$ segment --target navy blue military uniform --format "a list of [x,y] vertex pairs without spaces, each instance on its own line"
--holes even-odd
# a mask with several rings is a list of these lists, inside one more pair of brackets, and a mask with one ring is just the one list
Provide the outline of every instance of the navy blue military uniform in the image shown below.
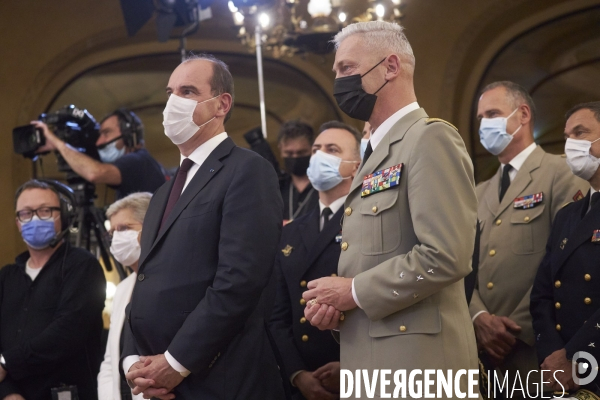
[[[556,350],[566,349],[567,359],[571,360],[577,351],[586,351],[600,361],[600,201],[595,203],[589,212],[590,196],[589,191],[585,198],[566,206],[557,213],[546,248],[546,253],[539,268],[532,288],[530,309],[532,313],[538,359],[540,364]],[[598,392],[599,377],[584,388]]]
[[[283,360],[283,365],[287,378],[299,370],[313,371],[326,364],[340,359],[340,347],[329,331],[321,331],[304,318],[305,302],[302,298],[302,294],[307,288],[307,282],[326,276],[336,276],[340,252],[342,206],[324,226],[323,230],[319,232],[320,217],[318,208],[309,214],[296,219],[283,228],[279,251],[275,263],[275,272],[277,276],[277,289],[276,300],[270,323],[272,333]],[[293,398],[303,398],[299,393],[295,393]]]

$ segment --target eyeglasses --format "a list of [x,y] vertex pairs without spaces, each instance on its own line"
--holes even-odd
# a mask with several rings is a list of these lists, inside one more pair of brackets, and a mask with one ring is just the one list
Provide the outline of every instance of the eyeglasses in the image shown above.
[[25,223],[30,222],[35,214],[42,220],[48,220],[52,218],[53,211],[60,211],[60,207],[41,207],[34,210],[27,209],[16,212],[16,216],[20,222]]

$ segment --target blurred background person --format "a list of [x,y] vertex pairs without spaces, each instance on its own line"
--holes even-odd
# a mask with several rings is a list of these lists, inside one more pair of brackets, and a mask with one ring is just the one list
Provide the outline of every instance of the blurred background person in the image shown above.
[[119,363],[121,351],[121,334],[125,317],[125,307],[129,303],[136,279],[138,268],[138,262],[141,250],[140,243],[140,236],[144,219],[152,194],[145,192],[131,194],[113,203],[106,211],[106,216],[110,223],[110,233],[112,240],[110,251],[118,262],[132,269],[132,273],[118,285],[113,300],[110,327],[105,355],[98,376],[98,398],[104,400],[114,400],[143,399],[141,395],[132,395],[131,389],[119,373]]
[[[575,354],[581,351],[591,354],[596,360],[600,360],[600,343],[598,342],[600,325],[600,232],[600,102],[591,102],[577,105],[566,114],[565,135],[566,139],[565,150],[568,165],[575,176],[588,181],[591,187],[583,199],[567,205],[557,213],[548,242],[545,255],[537,271],[531,294],[531,312],[536,340],[535,344],[540,368],[545,371],[544,376],[553,390],[562,392],[563,388],[572,392],[579,388],[578,382],[574,382],[572,369],[579,362],[589,360],[578,360]],[[580,387],[592,391],[596,396],[586,396],[593,399],[600,395],[600,376]],[[583,376],[589,376],[588,371]]]
[[308,170],[308,176],[313,187],[318,191],[319,208],[284,226],[275,265],[275,273],[277,277],[277,294],[270,325],[276,342],[283,359],[284,369],[294,387],[293,399],[339,399],[339,345],[329,331],[322,331],[310,325],[304,316],[305,301],[301,298],[308,281],[326,276],[336,276],[338,259],[340,255],[341,230],[340,223],[344,211],[343,206],[349,191],[351,183],[360,163],[360,134],[355,128],[337,121],[331,121],[322,125],[312,148],[312,155]]
[[311,156],[311,148],[314,138],[314,132],[311,126],[303,122],[296,120],[285,122],[280,128],[277,140],[281,158],[284,162],[284,169],[287,174],[280,180],[280,185],[281,193],[284,204],[284,219],[289,221],[318,209],[318,195],[312,186],[308,178],[306,173]]
[[89,182],[96,184],[105,184],[116,190],[116,200],[135,192],[153,192],[165,182],[165,172],[161,165],[153,158],[145,148],[144,139],[144,128],[140,119],[133,112],[120,108],[105,116],[100,124],[99,138],[96,143],[101,161],[97,161],[67,144],[55,135],[46,124],[40,121],[31,121],[34,125],[43,130],[47,143],[36,152],[40,153],[52,150],[57,150],[74,172]]
[[[537,269],[542,258],[554,216],[565,204],[574,200],[578,194],[585,193],[589,187],[585,181],[572,175],[563,157],[547,153],[534,142],[535,105],[527,91],[519,85],[508,81],[501,81],[490,84],[484,88],[478,104],[478,117],[480,121],[480,139],[483,146],[492,154],[496,156],[501,164],[493,177],[477,186],[478,208],[478,218],[481,232],[480,241],[478,282],[470,306],[470,311],[480,349],[484,352],[482,359],[489,370],[496,369],[500,375],[509,374],[509,382],[514,382],[516,372],[522,377],[538,367],[534,346],[535,342],[529,306],[531,290]],[[535,393],[537,383],[529,382],[531,392]]]
[[66,186],[54,181],[29,180],[18,189],[15,196],[16,210],[16,223],[28,250],[18,256],[13,264],[7,265],[0,270],[0,400],[14,394],[13,399],[46,400],[51,398],[51,389],[66,386],[77,387],[60,389],[73,394],[76,389],[80,399],[97,399],[96,378],[101,360],[102,313],[106,295],[106,283],[102,268],[94,256],[85,250],[71,246],[60,234],[68,230],[72,222],[74,198],[72,191]]

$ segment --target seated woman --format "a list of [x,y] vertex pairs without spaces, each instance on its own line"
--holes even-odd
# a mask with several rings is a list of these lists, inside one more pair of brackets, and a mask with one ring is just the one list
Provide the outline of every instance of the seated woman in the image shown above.
[[121,377],[119,373],[119,363],[121,350],[120,345],[120,340],[122,329],[125,319],[125,307],[129,303],[136,279],[140,254],[140,239],[143,222],[152,194],[141,192],[131,194],[115,202],[108,208],[106,215],[110,222],[110,233],[112,237],[112,242],[110,250],[116,260],[123,265],[131,268],[134,272],[121,282],[117,287],[113,300],[112,312],[107,344],[104,360],[101,365],[98,377],[98,398],[104,400],[116,400],[143,399],[142,395],[134,396],[126,382]]

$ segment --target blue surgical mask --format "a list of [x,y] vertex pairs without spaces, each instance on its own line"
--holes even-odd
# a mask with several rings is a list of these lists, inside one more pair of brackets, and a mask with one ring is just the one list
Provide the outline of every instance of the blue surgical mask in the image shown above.
[[35,214],[31,221],[25,223],[21,223],[21,232],[23,239],[28,246],[36,250],[41,250],[47,248],[49,244],[56,234],[55,227],[55,223],[54,219],[42,220]]
[[360,150],[360,154],[361,160],[364,159],[364,155],[367,147],[368,145],[369,139],[367,139],[363,138],[362,140],[361,138]]
[[104,147],[98,150],[100,157],[101,161],[105,163],[112,163],[125,154],[125,146],[120,149],[116,148],[116,141],[108,144]]
[[507,120],[513,115],[514,115],[518,108],[517,108],[508,117],[486,118],[482,118],[479,131],[481,144],[492,154],[496,156],[503,152],[512,140],[514,136],[520,129],[522,126],[521,124],[511,135],[506,132]]
[[339,167],[342,162],[347,163],[356,163],[356,161],[345,161],[338,157],[324,152],[318,149],[315,154],[311,157],[308,169],[307,170],[307,175],[313,187],[318,191],[326,191],[335,187],[345,179],[349,179],[352,177],[342,177],[339,171]]

